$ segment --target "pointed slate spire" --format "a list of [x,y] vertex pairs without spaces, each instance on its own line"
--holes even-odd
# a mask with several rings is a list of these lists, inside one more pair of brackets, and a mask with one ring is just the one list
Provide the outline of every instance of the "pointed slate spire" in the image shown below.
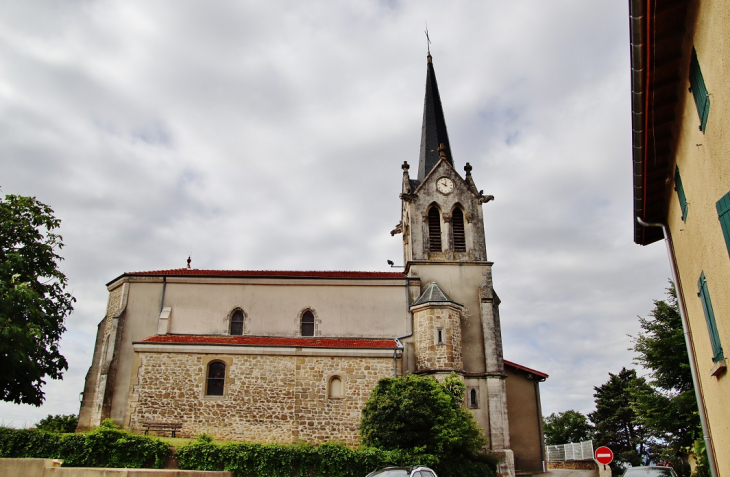
[[424,303],[435,302],[453,303],[459,305],[459,304],[448,297],[438,285],[435,281],[429,284],[421,295],[411,306],[419,305]]
[[441,102],[431,55],[427,55],[427,73],[422,130],[418,176],[418,181],[422,181],[439,162],[439,145],[444,143],[446,150],[446,160],[453,165],[453,161]]

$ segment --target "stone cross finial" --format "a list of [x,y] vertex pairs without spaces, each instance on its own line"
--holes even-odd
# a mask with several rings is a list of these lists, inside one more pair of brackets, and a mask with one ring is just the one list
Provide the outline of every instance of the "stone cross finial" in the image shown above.
[[444,143],[441,143],[439,146],[438,151],[439,149],[439,154],[440,160],[446,160],[446,147]]
[[472,167],[468,161],[464,167],[464,171],[465,170],[467,176],[469,176],[471,175]]
[[402,167],[402,168],[404,171],[408,171],[410,167],[406,160],[405,162],[404,160]]

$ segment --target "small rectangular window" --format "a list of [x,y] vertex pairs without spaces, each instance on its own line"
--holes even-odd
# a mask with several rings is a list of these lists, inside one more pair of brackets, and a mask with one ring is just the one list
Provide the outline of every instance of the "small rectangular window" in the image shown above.
[[679,199],[682,215],[682,221],[686,222],[687,218],[688,210],[688,205],[683,187],[681,178],[680,173],[677,166],[675,173],[675,189],[677,193]]
[[730,255],[730,192],[729,192],[719,200],[716,205],[718,216],[728,252]]
[[705,316],[710,338],[713,354],[713,362],[717,362],[724,359],[724,355],[719,336],[716,324],[714,313],[704,272],[702,272],[698,284],[698,295],[701,299]]
[[689,77],[690,83],[690,91],[692,92],[700,120],[700,130],[704,132],[706,129],[706,125],[710,107],[710,98],[700,69],[695,48],[693,47],[691,60]]

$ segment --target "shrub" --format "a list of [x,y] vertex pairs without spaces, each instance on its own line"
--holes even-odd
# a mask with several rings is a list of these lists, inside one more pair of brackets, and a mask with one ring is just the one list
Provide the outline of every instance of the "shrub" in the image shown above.
[[170,446],[155,438],[139,436],[106,425],[85,434],[76,434],[64,436],[35,429],[24,430],[4,428],[0,428],[0,457],[17,458],[64,458],[64,466],[84,467],[161,468],[170,454]]
[[58,458],[60,454],[60,444],[62,437],[56,433],[52,433],[36,429],[22,429],[0,428],[0,457],[9,458]]
[[418,454],[403,450],[385,450],[369,447],[353,449],[337,444],[325,444],[314,446],[303,444],[287,445],[239,443],[217,445],[200,439],[177,450],[176,455],[180,469],[199,470],[231,471],[238,477],[261,475],[273,477],[361,477],[378,468],[389,466],[405,466],[424,465],[434,468],[440,476],[447,477],[464,475],[494,477],[494,460],[491,456],[483,455],[477,458],[460,462],[447,461],[442,464],[436,456],[422,453]]
[[46,418],[40,420],[36,426],[37,429],[43,430],[48,432],[67,433],[74,433],[78,425],[78,418],[75,414],[65,415],[53,415],[49,414]]
[[487,442],[470,411],[466,410],[463,406],[464,385],[453,372],[442,383],[429,376],[410,375],[403,377],[381,379],[373,390],[363,410],[360,431],[364,444],[370,446],[388,450],[400,449],[415,452],[419,451],[456,459],[477,454]]
[[[120,429],[116,429],[109,426],[102,426],[86,434],[65,437],[62,445],[63,449],[64,466],[84,467],[143,468],[162,468],[170,452],[170,446],[156,438],[134,435]],[[83,436],[83,444],[79,438]],[[70,440],[66,446],[66,439]]]

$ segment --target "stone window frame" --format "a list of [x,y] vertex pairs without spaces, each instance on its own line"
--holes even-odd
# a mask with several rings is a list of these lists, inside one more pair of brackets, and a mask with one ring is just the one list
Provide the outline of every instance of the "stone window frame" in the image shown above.
[[[243,336],[247,334],[247,315],[241,306],[237,306],[230,310],[227,316],[227,324],[228,322],[227,330],[227,334],[231,336]],[[241,334],[233,335],[231,332],[232,321],[234,314],[239,311],[240,311],[243,317],[241,330]]]
[[[300,310],[297,317],[297,332],[300,337],[313,337],[320,336],[320,331],[319,327],[320,321],[317,312],[312,306],[308,306]],[[311,313],[313,317],[313,335],[302,335],[302,320],[304,316],[307,312]]]
[[[470,236],[469,219],[466,209],[460,202],[456,202],[452,207],[449,214],[449,220],[450,224],[449,231],[449,243],[452,248],[454,253],[465,254],[469,249]],[[456,251],[454,235],[454,213],[458,208],[462,215],[462,223],[465,249],[462,251]]]
[[434,344],[439,346],[446,345],[446,330],[444,324],[434,324]]
[[[468,386],[467,389],[466,395],[468,403],[468,407],[471,409],[480,409],[479,400],[479,386]],[[473,398],[476,397],[476,399]]]
[[[223,356],[214,356],[204,356],[202,359],[202,372],[198,381],[201,386],[201,398],[205,400],[226,400],[228,397],[230,385],[234,383],[235,379],[230,377],[230,372],[233,361],[233,357]],[[215,362],[220,362],[225,365],[224,388],[222,395],[207,395],[207,389],[208,371],[210,364]]]
[[[433,202],[426,207],[426,208],[423,220],[426,225],[425,229],[427,240],[425,248],[427,253],[444,253],[444,239],[445,219],[443,211],[437,202]],[[432,250],[432,242],[431,211],[435,209],[439,216],[438,231],[438,236],[440,243],[439,250]]]
[[[326,383],[326,387],[327,399],[338,400],[344,399],[346,392],[346,388],[345,384],[346,382],[345,378],[345,374],[341,372],[337,372],[330,374],[327,378]],[[332,393],[332,384],[335,379],[339,379],[340,383],[340,395],[335,397]]]

